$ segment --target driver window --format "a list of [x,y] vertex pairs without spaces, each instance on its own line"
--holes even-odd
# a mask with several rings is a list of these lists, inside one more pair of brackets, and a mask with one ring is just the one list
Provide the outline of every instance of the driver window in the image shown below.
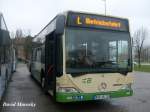
[[120,41],[122,40],[118,41],[118,63],[120,67],[126,67],[128,63],[127,60],[128,62],[128,45],[127,41]]
[[116,59],[117,55],[117,42],[115,41],[110,41],[109,44],[109,60],[115,62],[117,62],[117,57]]

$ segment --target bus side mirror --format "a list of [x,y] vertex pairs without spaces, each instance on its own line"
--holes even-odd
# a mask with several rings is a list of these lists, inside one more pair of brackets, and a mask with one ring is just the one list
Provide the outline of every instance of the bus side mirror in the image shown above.
[[58,16],[56,20],[56,28],[55,33],[56,35],[60,35],[63,34],[65,25],[65,16],[63,15],[58,15]]

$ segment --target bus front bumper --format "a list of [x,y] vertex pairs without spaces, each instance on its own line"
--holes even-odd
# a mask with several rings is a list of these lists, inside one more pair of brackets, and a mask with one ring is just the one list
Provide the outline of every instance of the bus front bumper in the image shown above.
[[92,93],[66,93],[56,92],[56,101],[59,102],[65,103],[66,102],[70,102],[83,101],[98,100],[103,100],[111,98],[115,98],[124,97],[131,96],[133,95],[133,91],[132,89],[130,90],[124,90],[114,91],[108,92]]

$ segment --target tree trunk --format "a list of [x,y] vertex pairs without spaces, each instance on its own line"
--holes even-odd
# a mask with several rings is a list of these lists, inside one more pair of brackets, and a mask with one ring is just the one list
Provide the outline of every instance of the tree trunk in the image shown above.
[[138,57],[138,65],[140,69],[141,67],[141,56],[139,52]]

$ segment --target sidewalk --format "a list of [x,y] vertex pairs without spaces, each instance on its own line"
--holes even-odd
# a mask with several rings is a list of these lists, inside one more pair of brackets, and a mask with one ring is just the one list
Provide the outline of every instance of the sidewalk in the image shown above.
[[[34,80],[30,77],[30,73],[29,73],[27,68],[25,64],[20,64],[19,62],[17,70],[13,75],[12,80],[10,82],[2,103],[0,112],[48,112],[47,109],[50,109],[46,106],[50,104],[50,102],[47,102],[50,100],[49,96],[46,96],[41,90],[40,86],[38,86]],[[43,108],[46,108],[41,111],[39,110]]]

